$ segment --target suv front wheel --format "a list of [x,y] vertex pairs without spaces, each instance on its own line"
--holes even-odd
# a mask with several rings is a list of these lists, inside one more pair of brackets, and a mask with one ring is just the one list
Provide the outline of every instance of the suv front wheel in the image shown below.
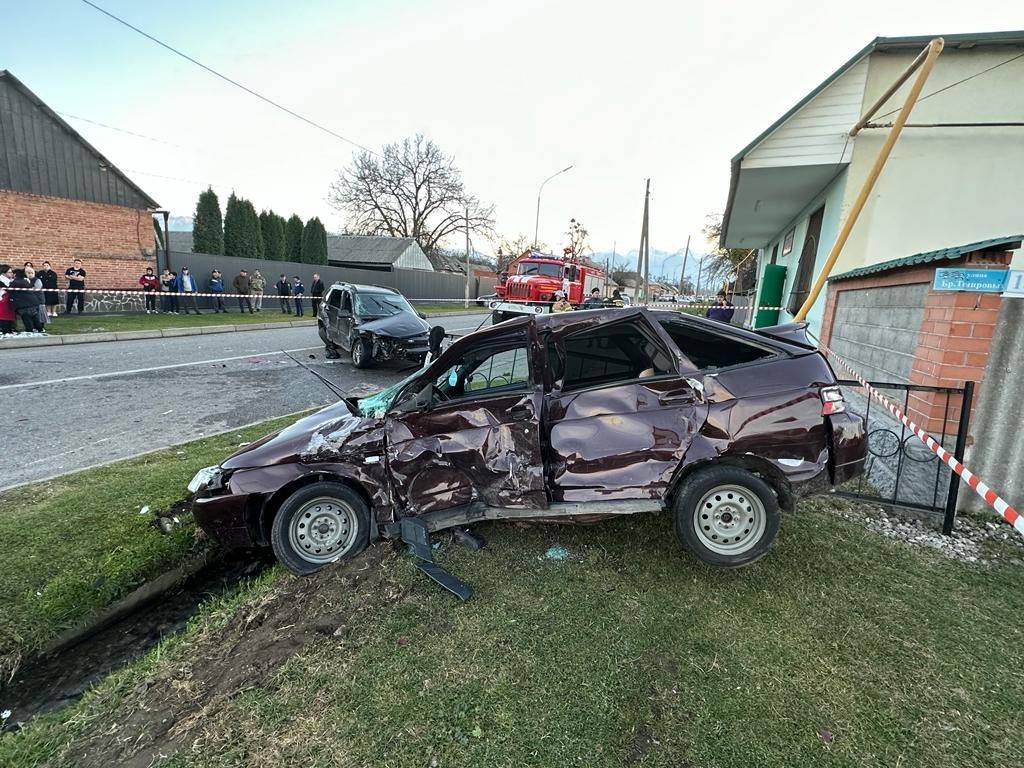
[[361,338],[355,338],[352,343],[351,354],[353,366],[359,369],[365,369],[371,366],[372,358],[372,347],[368,340]]
[[738,567],[754,562],[766,553],[776,538],[780,522],[778,502],[772,488],[761,479],[747,470],[732,466],[718,466],[699,471],[687,480],[677,497],[674,512],[674,528],[681,543],[705,563],[721,567]]

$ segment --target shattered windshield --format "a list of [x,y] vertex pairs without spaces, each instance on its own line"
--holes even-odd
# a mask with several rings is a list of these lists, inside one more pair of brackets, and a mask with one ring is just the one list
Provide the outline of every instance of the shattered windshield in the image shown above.
[[562,265],[553,263],[533,262],[520,262],[517,268],[517,275],[539,275],[558,278],[562,276]]
[[387,293],[356,293],[355,298],[355,310],[357,315],[361,317],[372,317],[376,318],[393,316],[405,312],[414,311],[403,296],[397,294]]

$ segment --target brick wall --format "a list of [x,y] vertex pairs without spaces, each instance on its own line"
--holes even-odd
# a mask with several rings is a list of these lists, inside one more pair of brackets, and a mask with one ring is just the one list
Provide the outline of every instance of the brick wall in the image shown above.
[[[61,274],[77,258],[81,258],[87,272],[87,288],[122,288],[137,287],[137,280],[147,266],[154,265],[155,240],[151,213],[146,211],[119,206],[18,193],[0,190],[0,262],[19,266],[29,259],[39,266],[43,260],[49,260],[56,271]],[[60,285],[66,287],[62,277]]]
[[[875,314],[870,318],[848,317],[843,307],[852,304],[843,296],[876,293],[880,299],[898,286],[905,286],[924,301],[917,308],[919,321],[909,374],[898,378],[913,384],[940,387],[961,387],[966,380],[980,382],[983,378],[1001,301],[999,294],[964,292],[934,292],[931,288],[935,268],[952,266],[1005,267],[1013,255],[1009,252],[978,252],[955,261],[937,262],[830,283],[823,323],[822,341],[856,365],[857,361],[841,348],[849,336],[856,336],[859,330],[844,327],[845,322],[866,323],[874,327],[884,327],[887,321],[886,310],[880,306],[871,309]],[[959,396],[946,397],[943,393],[911,392],[907,401],[908,416],[936,437],[955,432],[959,414]],[[904,321],[914,319],[893,315],[895,330],[888,344],[891,351],[869,359],[863,369],[869,379],[889,373],[896,377],[906,369],[906,360],[901,348],[902,338],[911,330]],[[860,302],[863,312],[870,311],[864,301]],[[973,412],[979,403],[975,400]]]

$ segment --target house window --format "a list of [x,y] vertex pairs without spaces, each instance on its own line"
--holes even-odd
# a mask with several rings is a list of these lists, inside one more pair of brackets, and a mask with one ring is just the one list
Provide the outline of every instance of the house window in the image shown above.
[[776,242],[772,249],[772,253],[770,263],[774,265],[777,261],[778,254],[779,248],[779,244]]
[[792,252],[795,233],[795,228],[792,228],[785,236],[783,241],[782,256],[784,257]]

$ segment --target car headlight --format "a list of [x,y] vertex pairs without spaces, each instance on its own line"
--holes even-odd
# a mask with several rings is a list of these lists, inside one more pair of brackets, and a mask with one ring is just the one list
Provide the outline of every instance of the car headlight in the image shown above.
[[204,468],[198,471],[188,485],[188,492],[195,493],[210,486],[221,479],[221,470],[219,466],[213,466]]

